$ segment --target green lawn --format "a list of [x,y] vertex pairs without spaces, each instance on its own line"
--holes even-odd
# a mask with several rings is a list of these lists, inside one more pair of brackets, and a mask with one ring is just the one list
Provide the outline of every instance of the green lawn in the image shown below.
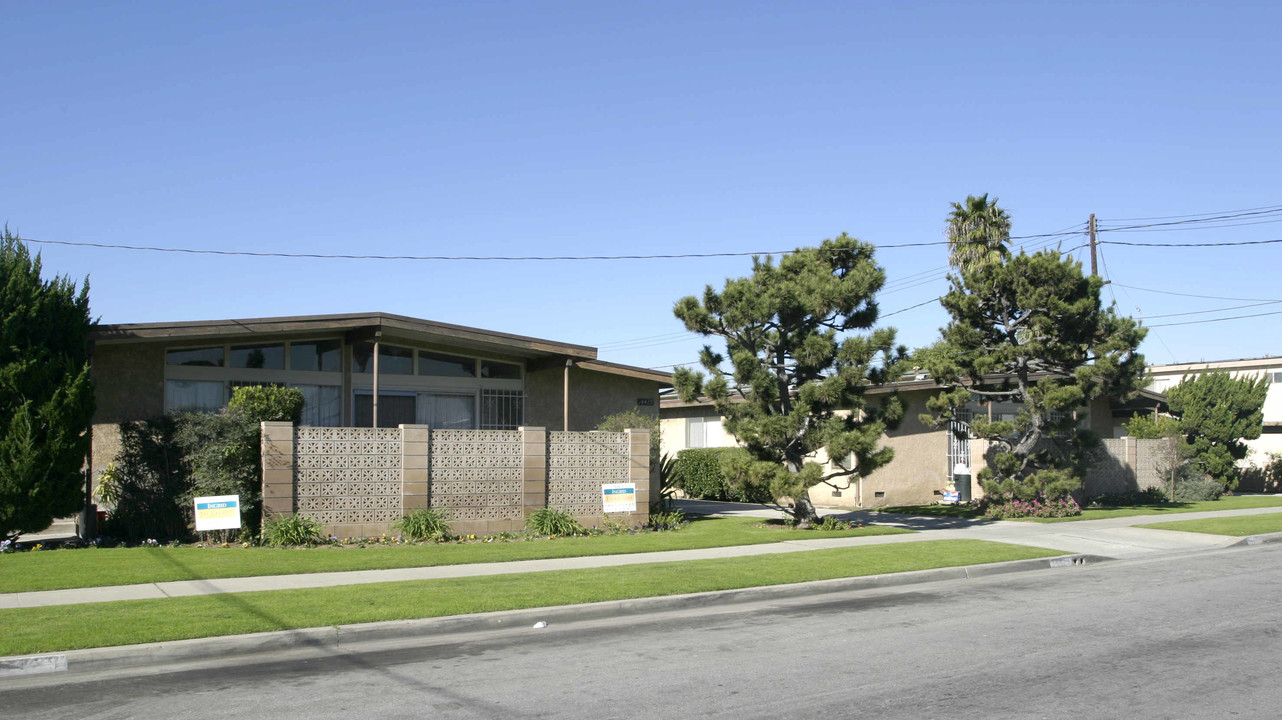
[[939,540],[735,558],[438,580],[371,584],[297,590],[243,593],[5,610],[0,611],[0,656],[343,624],[430,617],[690,593],[1046,557],[1064,554],[1055,551],[974,540]]
[[[1020,520],[1045,523],[1064,522],[1131,516],[1176,514],[1180,513],[1282,506],[1282,496],[1228,496],[1215,501],[1167,503],[1158,504],[1096,508],[1085,508],[1079,516],[1060,518],[1025,518]],[[956,505],[919,505],[915,506],[901,506],[882,508],[879,512],[925,516],[971,518],[983,518],[973,507]]]
[[1282,513],[1167,522],[1141,525],[1139,527],[1242,537],[1243,536],[1282,532]]
[[890,534],[910,531],[892,527],[872,526],[843,531],[793,530],[755,518],[709,518],[694,520],[678,531],[569,538],[550,540],[460,544],[286,549],[263,548],[136,548],[84,549],[29,552],[0,555],[0,593],[201,579],[431,566],[676,550],[769,543],[796,540]]

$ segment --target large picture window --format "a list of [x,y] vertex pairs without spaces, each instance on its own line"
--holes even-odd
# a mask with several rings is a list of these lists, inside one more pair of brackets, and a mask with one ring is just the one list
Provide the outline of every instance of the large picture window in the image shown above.
[[165,412],[185,411],[200,412],[215,412],[226,406],[227,400],[223,381],[216,381],[167,380],[165,384]]
[[[379,371],[381,375],[413,375],[413,367],[414,351],[408,348],[379,343]],[[373,352],[374,344],[370,342],[364,342],[353,345],[353,372],[373,374]]]
[[291,342],[290,347],[290,370],[302,371],[341,372],[341,341],[336,339],[300,342]]
[[166,364],[173,366],[224,367],[224,347],[218,347],[168,350],[166,356]]
[[419,393],[418,400],[417,423],[428,425],[434,429],[476,429],[476,402],[474,394],[430,393]]
[[[378,428],[395,428],[402,424],[415,424],[415,396],[411,394],[387,394],[379,392],[379,409]],[[354,427],[371,427],[373,418],[372,393],[357,393],[354,399]]]
[[337,386],[307,385],[293,385],[303,393],[304,399],[304,405],[300,424],[309,426],[330,427],[337,427],[342,425],[342,397],[341,388]]
[[268,369],[284,369],[284,346],[280,344],[267,345],[232,346],[230,349],[229,364],[232,368]]

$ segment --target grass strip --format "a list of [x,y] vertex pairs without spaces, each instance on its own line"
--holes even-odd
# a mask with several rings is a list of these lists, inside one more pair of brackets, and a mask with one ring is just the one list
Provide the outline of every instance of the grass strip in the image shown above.
[[0,656],[379,621],[420,618],[681,594],[1047,557],[1065,554],[1056,551],[977,540],[937,540],[732,558],[617,567],[307,589],[228,594],[5,610],[0,611]]
[[0,555],[0,592],[5,593],[203,579],[436,566],[708,548],[813,539],[894,534],[912,531],[887,526],[869,526],[842,531],[797,530],[784,527],[780,521],[740,518],[697,518],[677,531],[564,538],[549,540],[479,543],[282,549],[254,547],[204,548],[104,548],[27,552]]
[[1166,522],[1140,525],[1140,527],[1240,537],[1270,533],[1282,532],[1282,513],[1267,514]]
[[[1083,508],[1082,515],[1062,518],[1021,518],[1017,520],[1045,523],[1069,522],[1117,517],[1172,514],[1282,506],[1282,496],[1229,496],[1213,501],[1183,502],[1128,506]],[[915,506],[898,506],[882,508],[878,512],[921,516],[983,519],[982,515],[974,507],[959,505],[919,505]]]

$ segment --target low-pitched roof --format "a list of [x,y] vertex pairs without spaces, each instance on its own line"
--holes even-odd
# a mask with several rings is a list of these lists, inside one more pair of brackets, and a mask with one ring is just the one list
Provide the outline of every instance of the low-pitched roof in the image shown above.
[[598,351],[591,347],[385,313],[368,313],[338,314],[195,321],[98,325],[91,334],[91,340],[100,343],[159,340],[185,340],[196,341],[216,338],[251,337],[264,334],[300,334],[341,331],[382,331],[385,336],[425,339],[451,345],[503,351],[509,354],[531,357],[562,355],[577,359],[595,360]]

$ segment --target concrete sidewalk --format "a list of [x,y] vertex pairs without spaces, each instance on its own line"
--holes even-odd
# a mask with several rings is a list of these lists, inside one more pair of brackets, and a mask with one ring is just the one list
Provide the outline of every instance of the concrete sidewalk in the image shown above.
[[[1050,524],[1010,521],[902,516],[861,511],[842,513],[838,517],[868,524],[897,526],[917,530],[914,534],[787,541],[767,544],[628,554],[410,568],[181,581],[5,594],[0,595],[0,609],[61,605],[227,593],[327,587],[343,585],[495,575],[776,554],[824,549],[945,539],[978,539],[1114,558],[1127,558],[1228,547],[1243,539],[1136,527],[1147,523],[1282,512],[1282,507],[1175,514],[1168,516],[1137,516]],[[778,511],[747,505],[685,501],[681,503],[688,513],[769,517],[778,515]]]

